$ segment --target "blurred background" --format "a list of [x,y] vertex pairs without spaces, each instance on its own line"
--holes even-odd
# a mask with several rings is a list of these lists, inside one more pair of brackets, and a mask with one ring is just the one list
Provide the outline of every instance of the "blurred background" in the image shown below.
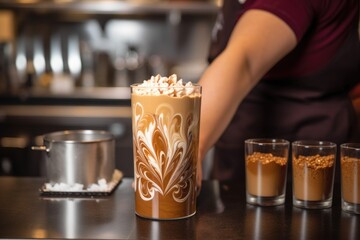
[[0,0],[0,175],[29,176],[44,176],[44,165],[41,152],[32,151],[31,146],[42,145],[42,135],[50,132],[74,129],[96,129],[110,131],[116,138],[116,167],[129,177],[133,176],[130,94],[129,84],[143,81],[156,74],[167,75],[175,73],[186,81],[197,81],[207,65],[207,56],[212,29],[221,0],[67,0]]

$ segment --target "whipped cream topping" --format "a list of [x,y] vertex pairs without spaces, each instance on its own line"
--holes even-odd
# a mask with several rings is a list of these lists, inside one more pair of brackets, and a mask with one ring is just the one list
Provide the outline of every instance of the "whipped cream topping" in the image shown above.
[[141,95],[150,95],[154,96],[163,95],[167,95],[173,97],[177,97],[188,96],[192,95],[196,93],[194,85],[190,82],[185,83],[182,79],[178,79],[176,73],[168,77],[163,77],[159,75],[153,76],[149,80],[144,80],[143,83],[139,84],[134,89],[134,93]]

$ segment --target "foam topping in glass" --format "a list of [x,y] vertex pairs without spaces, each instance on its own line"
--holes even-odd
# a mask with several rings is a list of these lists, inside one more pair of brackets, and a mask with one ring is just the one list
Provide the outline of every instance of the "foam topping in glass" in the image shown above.
[[197,95],[200,94],[195,91],[195,86],[190,82],[185,83],[182,79],[178,79],[176,73],[168,77],[163,77],[159,75],[153,76],[149,80],[144,80],[143,83],[137,85],[137,89],[134,89],[134,93],[141,95],[150,95],[154,96],[163,95],[167,95],[173,97],[177,97]]

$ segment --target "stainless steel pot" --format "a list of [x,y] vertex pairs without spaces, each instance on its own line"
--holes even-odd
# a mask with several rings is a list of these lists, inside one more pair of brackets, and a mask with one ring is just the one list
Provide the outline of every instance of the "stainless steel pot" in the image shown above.
[[103,178],[108,182],[111,182],[115,167],[115,140],[112,134],[106,131],[86,130],[77,130],[73,131],[67,131],[55,132],[44,135],[43,141],[45,146],[33,146],[32,150],[41,150],[46,152],[46,171],[47,181],[51,183],[65,183],[71,185],[77,183],[83,184],[85,188]]

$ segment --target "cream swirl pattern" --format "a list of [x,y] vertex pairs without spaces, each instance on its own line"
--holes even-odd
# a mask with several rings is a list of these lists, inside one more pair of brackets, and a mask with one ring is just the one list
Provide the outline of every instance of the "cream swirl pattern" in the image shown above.
[[178,202],[182,202],[186,201],[194,190],[194,182],[196,165],[197,147],[197,143],[194,143],[194,134],[198,135],[199,116],[190,112],[187,116],[176,113],[170,104],[164,103],[157,106],[155,113],[145,113],[143,105],[138,101],[133,109],[134,113],[133,135],[135,162],[135,191],[138,191],[141,198],[145,201],[149,201],[153,199],[156,192],[164,196],[171,195],[174,201]]

